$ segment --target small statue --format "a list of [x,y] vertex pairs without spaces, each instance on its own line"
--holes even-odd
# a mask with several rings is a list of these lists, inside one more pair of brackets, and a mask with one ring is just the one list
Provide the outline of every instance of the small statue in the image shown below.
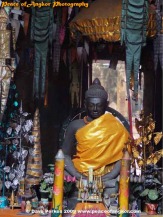
[[26,206],[25,211],[26,213],[30,213],[32,208],[30,201],[29,200],[26,202]]
[[71,96],[71,104],[73,108],[75,104],[75,98],[76,100],[76,105],[77,103],[76,107],[80,106],[79,105],[79,93],[80,89],[79,80],[79,68],[77,64],[78,63],[73,63],[71,70],[70,76],[71,76],[70,92]]

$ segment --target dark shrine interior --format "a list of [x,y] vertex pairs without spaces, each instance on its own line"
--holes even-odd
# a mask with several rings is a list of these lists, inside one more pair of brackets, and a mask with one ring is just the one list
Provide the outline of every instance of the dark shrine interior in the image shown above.
[[[70,101],[70,93],[69,89],[71,81],[70,76],[69,67],[63,59],[63,55],[64,51],[68,52],[68,48],[75,45],[75,41],[71,41],[69,29],[67,25],[65,38],[61,48],[61,53],[60,64],[58,73],[54,73],[52,69],[52,60],[50,56],[50,51],[48,54],[48,74],[46,79],[47,83],[46,90],[47,104],[45,107],[44,99],[38,101],[33,96],[33,48],[33,44],[30,39],[30,22],[29,25],[28,32],[26,36],[21,26],[17,41],[16,50],[20,57],[20,60],[15,72],[14,79],[19,95],[19,99],[22,101],[23,111],[30,113],[33,117],[36,107],[39,107],[40,111],[41,140],[43,168],[45,169],[47,165],[54,162],[54,157],[58,149],[59,141],[59,133],[61,129],[63,121],[73,112],[77,109],[76,107],[72,108]],[[162,72],[160,64],[158,64],[157,71],[154,73],[154,67],[153,38],[147,38],[147,45],[142,50],[141,60],[142,70],[144,73],[144,110],[146,114],[152,113],[156,122],[156,131],[162,131]],[[125,61],[125,47],[120,45],[120,42],[107,42],[102,40],[95,43],[89,41],[90,54],[88,59],[88,63],[83,66],[81,107],[83,107],[84,92],[92,81],[92,60],[105,59],[111,61],[110,67],[116,69],[117,60],[121,60]],[[30,9],[25,8],[26,12],[30,14],[31,13]],[[156,148],[162,147],[160,143]]]
[[[51,63],[49,59],[48,69],[49,67],[48,76],[48,103],[45,107],[43,101],[38,103],[34,100],[32,93],[33,79],[33,65],[27,63],[26,54],[31,47],[32,46],[28,38],[23,39],[23,35],[19,34],[22,39],[18,39],[18,46],[20,50],[21,56],[20,62],[15,74],[14,78],[19,94],[21,100],[23,105],[23,110],[32,114],[33,115],[36,107],[39,103],[41,122],[40,121],[41,131],[41,139],[42,149],[43,165],[45,168],[48,163],[53,163],[56,152],[58,148],[59,140],[59,133],[61,129],[63,121],[76,109],[71,107],[69,89],[70,81],[69,76],[69,72],[68,65],[67,67],[61,58],[60,62],[60,66],[58,75],[55,75],[51,69],[50,65]],[[144,89],[144,109],[146,114],[152,113],[156,121],[156,130],[161,132],[162,126],[162,73],[160,65],[158,65],[157,71],[158,72],[154,73],[153,64],[153,57],[152,40],[150,39],[147,44],[147,45],[143,50],[141,59],[142,69],[144,73],[145,86]],[[111,60],[114,58],[112,67],[116,68],[116,64],[117,60],[125,60],[125,54],[124,50],[120,45],[120,43],[111,43],[112,51],[113,52],[109,53],[104,44],[104,48],[98,52],[98,59],[106,59]],[[83,93],[87,89],[88,85],[88,68],[86,64],[83,71]],[[98,44],[91,44],[92,47],[96,48]],[[93,58],[93,54],[90,60],[92,62]],[[83,98],[82,100],[82,108],[83,106]]]
[[163,0],[75,0],[58,1],[48,0],[0,0],[0,216],[7,216],[14,217],[18,207],[20,216],[26,214],[40,216],[49,214],[53,217],[59,216],[70,217],[85,216],[83,211],[93,211],[91,215],[102,213],[100,216],[128,216],[144,217],[145,213],[155,216],[163,213],[162,201],[163,193],[163,164],[162,97],[163,41]]

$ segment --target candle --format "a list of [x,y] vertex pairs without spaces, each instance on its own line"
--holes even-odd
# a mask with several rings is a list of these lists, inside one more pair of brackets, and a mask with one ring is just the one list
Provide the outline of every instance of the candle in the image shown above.
[[15,197],[13,189],[12,191],[10,201],[10,205],[12,208],[13,210],[14,207]]
[[102,180],[100,175],[100,187],[102,187]]
[[89,167],[89,170],[88,179],[89,177],[88,181],[89,179],[89,183],[93,183],[93,167]]
[[82,188],[82,176],[80,177],[79,188]]
[[58,217],[62,217],[62,211],[63,193],[64,175],[64,155],[61,149],[60,148],[56,155],[55,160],[54,173],[54,177],[53,194],[52,206],[53,210],[51,217],[55,217],[56,215],[57,212],[59,214],[60,212],[60,215],[57,215]]
[[[117,216],[122,217],[128,217],[129,215],[129,211],[128,213],[129,207],[129,178],[130,162],[130,158],[129,154],[127,150],[125,150],[123,156],[121,166],[120,176],[119,187],[119,200],[118,198],[120,214]],[[126,213],[124,212],[127,211]]]

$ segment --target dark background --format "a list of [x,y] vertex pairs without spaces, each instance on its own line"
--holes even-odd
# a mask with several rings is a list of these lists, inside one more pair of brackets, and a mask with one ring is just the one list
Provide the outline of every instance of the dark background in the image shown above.
[[[23,104],[23,110],[32,114],[33,115],[37,105],[40,110],[41,139],[42,149],[43,163],[44,169],[50,163],[54,163],[54,159],[59,143],[59,133],[61,129],[63,122],[72,111],[70,100],[69,87],[70,83],[68,66],[66,66],[61,57],[59,73],[58,75],[54,74],[51,67],[52,63],[50,59],[48,59],[48,103],[45,107],[43,101],[36,102],[32,95],[33,83],[33,60],[29,58],[29,53],[31,54],[33,49],[33,45],[30,39],[30,27],[27,36],[24,36],[23,27],[20,31],[19,36],[17,42],[17,51],[20,57],[20,61],[14,76],[14,80],[17,86],[18,91]],[[162,131],[162,71],[159,64],[156,72],[154,72],[153,51],[153,39],[147,39],[147,45],[143,49],[141,59],[142,70],[144,73],[145,88],[144,89],[144,106],[145,114],[148,115],[152,113],[154,118],[156,122],[156,131]],[[114,46],[113,47],[112,53],[108,53],[108,49],[106,48],[110,44],[106,43],[101,50],[97,50],[97,59],[103,59],[114,60],[115,66],[113,63],[113,67],[116,67],[117,60],[125,60],[125,49],[118,43],[111,43],[110,46]],[[87,89],[88,81],[88,68],[85,64],[83,71],[83,78],[82,83],[83,87],[83,91]],[[95,43],[90,44],[90,48],[95,48],[96,50],[98,45],[99,44]],[[92,53],[89,60],[91,64],[91,62],[94,57]],[[162,142],[155,149],[160,149]],[[62,46],[66,46],[65,44]]]

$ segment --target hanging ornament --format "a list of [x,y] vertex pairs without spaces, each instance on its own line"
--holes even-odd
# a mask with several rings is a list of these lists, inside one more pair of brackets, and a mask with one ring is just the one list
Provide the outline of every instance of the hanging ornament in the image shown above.
[[[13,58],[11,58],[10,53],[11,32],[11,30],[7,30],[7,23],[9,18],[4,8],[1,8],[0,11],[0,106],[0,121],[2,120],[8,97],[9,90],[10,86],[11,77],[13,76],[13,72],[15,68],[15,62]],[[15,50],[15,34],[13,30],[13,47]],[[6,59],[10,59],[11,61],[11,65],[9,65],[6,63]]]
[[11,180],[11,181],[15,178],[15,174],[14,173],[10,173],[9,176],[9,180]]
[[60,44],[60,35],[61,19],[61,10],[57,10],[56,26],[56,30],[54,38],[53,53],[53,73],[54,71],[55,75],[58,75],[60,62],[60,55],[61,51]]
[[[38,99],[43,98],[45,93],[45,85],[46,75],[47,57],[49,45],[51,47],[52,43],[53,25],[53,8],[48,6],[46,7],[42,7],[40,8],[36,7],[32,7],[32,11],[31,32],[31,38],[34,43],[35,56],[34,61],[34,71],[33,92],[33,96]],[[51,4],[51,0],[46,0],[46,2],[50,2]],[[38,2],[40,1],[36,1],[36,3]],[[50,53],[51,55],[51,51],[50,49]]]
[[126,76],[127,90],[128,100],[129,98],[130,80],[132,69],[134,72],[134,93],[132,98],[137,102],[138,100],[138,78],[140,62],[141,51],[142,47],[146,45],[147,22],[148,20],[148,0],[141,0],[137,2],[133,0],[123,0],[122,8],[121,29],[121,43],[125,43],[126,47]]
[[9,189],[11,185],[11,182],[10,181],[6,181],[5,184],[6,188]]

